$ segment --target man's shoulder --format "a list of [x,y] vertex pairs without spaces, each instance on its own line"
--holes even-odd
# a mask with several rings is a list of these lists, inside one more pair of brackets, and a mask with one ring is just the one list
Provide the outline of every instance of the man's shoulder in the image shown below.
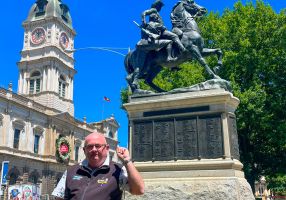
[[67,167],[67,171],[68,170],[76,169],[81,167],[81,165],[82,164],[78,163],[74,165],[72,165]]
[[81,164],[79,163],[71,166],[69,166],[67,168],[67,174],[69,174],[75,172],[79,169],[81,168]]
[[158,12],[155,8],[151,8],[146,10],[142,13],[149,14],[154,13],[158,13]]
[[112,161],[110,161],[110,167],[114,166],[116,169],[121,169],[122,171],[123,165],[122,164]]

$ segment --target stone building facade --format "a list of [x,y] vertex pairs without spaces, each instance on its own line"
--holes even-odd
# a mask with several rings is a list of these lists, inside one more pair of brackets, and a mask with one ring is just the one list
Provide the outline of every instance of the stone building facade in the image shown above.
[[[115,151],[118,142],[117,133],[119,125],[113,116],[100,122],[87,123],[85,119],[82,121],[74,118],[73,90],[73,82],[75,73],[73,54],[65,52],[65,48],[73,48],[75,32],[72,26],[72,22],[68,6],[59,0],[37,0],[31,8],[27,19],[23,22],[24,32],[24,44],[21,53],[21,59],[18,63],[19,74],[18,87],[18,92],[12,92],[12,87],[10,84],[8,89],[0,88],[0,162],[9,161],[8,181],[8,185],[28,183],[39,185],[42,195],[50,194],[55,186],[60,179],[67,166],[82,161],[84,157],[83,149],[84,139],[88,134],[96,130],[105,134],[107,141],[110,145],[110,157],[117,162],[117,157]],[[68,141],[71,152],[69,162],[65,163],[60,162],[56,155],[56,143],[57,139],[63,137]]]

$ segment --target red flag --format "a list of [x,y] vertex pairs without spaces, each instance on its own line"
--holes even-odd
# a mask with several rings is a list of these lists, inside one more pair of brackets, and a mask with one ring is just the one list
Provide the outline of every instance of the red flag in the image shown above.
[[108,98],[109,97],[104,96],[104,100],[108,102],[112,101]]

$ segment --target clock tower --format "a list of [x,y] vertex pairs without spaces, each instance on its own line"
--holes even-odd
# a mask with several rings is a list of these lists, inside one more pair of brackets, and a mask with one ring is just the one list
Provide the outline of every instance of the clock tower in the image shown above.
[[19,74],[18,87],[18,93],[27,97],[43,105],[63,112],[67,112],[72,116],[74,116],[73,94],[73,86],[74,76],[76,72],[74,68],[74,62],[73,53],[65,52],[65,48],[74,49],[74,38],[76,34],[72,26],[72,21],[68,6],[63,3],[62,0],[36,0],[36,1],[31,8],[27,19],[23,22],[24,32],[24,44],[21,53],[21,59],[18,63]]

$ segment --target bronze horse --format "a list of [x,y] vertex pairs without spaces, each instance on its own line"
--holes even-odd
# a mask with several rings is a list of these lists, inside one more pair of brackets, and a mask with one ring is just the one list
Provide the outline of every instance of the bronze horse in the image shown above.
[[128,53],[125,58],[125,68],[128,74],[126,78],[133,93],[141,93],[145,91],[141,90],[138,83],[139,79],[144,79],[146,84],[147,84],[153,89],[158,92],[163,92],[165,91],[153,83],[153,80],[162,69],[163,67],[172,68],[192,59],[196,59],[205,69],[212,79],[221,79],[210,68],[203,57],[215,54],[218,58],[218,66],[222,66],[222,53],[220,49],[212,49],[204,48],[204,42],[195,19],[206,14],[206,9],[198,5],[192,0],[181,0],[172,8],[171,18],[173,27],[172,31],[178,35],[182,43],[188,51],[186,52],[180,53],[177,48],[173,47],[173,55],[178,58],[173,61],[167,61],[167,55],[165,47],[158,51],[145,52],[137,48],[135,50]]

